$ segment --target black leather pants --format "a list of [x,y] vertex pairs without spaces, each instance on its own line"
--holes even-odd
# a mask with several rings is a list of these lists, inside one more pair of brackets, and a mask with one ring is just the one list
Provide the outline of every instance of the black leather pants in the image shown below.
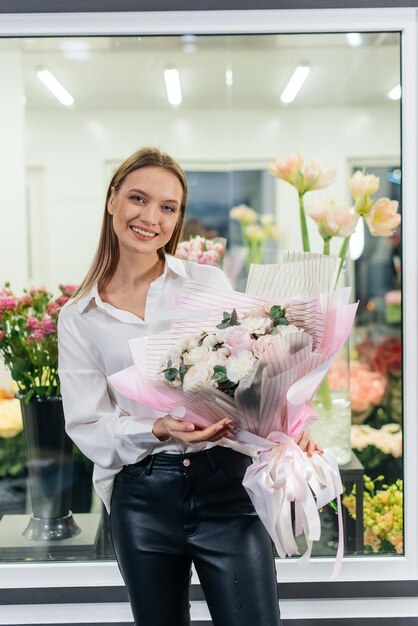
[[190,607],[188,598],[192,560],[197,571],[214,626],[281,626],[272,541],[255,511],[249,497],[241,483],[246,467],[252,463],[250,457],[221,446],[216,446],[208,450],[186,454],[156,453],[134,465],[126,466],[116,477],[112,495],[110,521],[112,539],[120,570],[126,585],[136,626],[190,626]]

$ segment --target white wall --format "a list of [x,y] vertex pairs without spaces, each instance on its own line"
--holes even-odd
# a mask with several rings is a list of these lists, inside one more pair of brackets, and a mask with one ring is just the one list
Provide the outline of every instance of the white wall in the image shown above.
[[[349,159],[379,159],[398,156],[400,152],[399,118],[397,104],[372,108],[313,109],[309,111],[289,108],[283,111],[245,111],[229,112],[212,110],[195,112],[177,111],[162,113],[126,110],[93,112],[60,110],[55,113],[28,112],[26,124],[27,165],[44,168],[46,213],[47,217],[45,251],[49,260],[49,272],[42,280],[53,290],[60,282],[79,282],[89,267],[97,242],[109,169],[106,163],[123,159],[140,146],[153,144],[168,152],[186,166],[204,162],[223,163],[230,161],[256,163],[264,166],[277,155],[285,154],[299,148],[307,158],[314,156],[322,160],[326,168],[338,169],[337,182],[325,192],[343,201],[349,201],[345,184]],[[300,248],[298,221],[297,197],[294,189],[280,181],[277,186],[277,218],[283,233],[282,247]]]

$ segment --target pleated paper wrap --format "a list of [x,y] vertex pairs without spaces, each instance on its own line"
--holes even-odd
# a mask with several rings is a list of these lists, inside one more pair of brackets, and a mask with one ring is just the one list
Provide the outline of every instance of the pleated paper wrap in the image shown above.
[[[119,393],[145,405],[204,426],[230,415],[237,429],[233,437],[223,438],[219,443],[249,455],[254,459],[244,475],[243,484],[258,514],[274,543],[279,556],[300,554],[294,537],[304,533],[308,549],[299,561],[305,564],[309,559],[314,541],[319,540],[321,531],[318,510],[334,499],[338,501],[339,543],[332,578],[338,576],[343,556],[343,535],[340,496],[342,488],[337,462],[331,450],[307,456],[294,441],[316,417],[309,404],[338,352],[349,335],[358,304],[348,304],[349,289],[333,290],[340,260],[326,256],[288,253],[280,265],[251,265],[246,293],[220,290],[189,281],[179,296],[175,311],[157,313],[153,334],[128,341],[133,357],[133,365],[108,377],[109,382]],[[269,346],[252,372],[239,383],[233,399],[213,386],[204,385],[197,392],[184,392],[182,388],[169,385],[161,376],[161,362],[171,348],[186,337],[213,330],[222,319],[224,310],[236,309],[240,315],[263,306],[266,301],[286,307],[286,319],[306,332],[286,335]],[[294,526],[292,522],[292,505],[294,509]]]

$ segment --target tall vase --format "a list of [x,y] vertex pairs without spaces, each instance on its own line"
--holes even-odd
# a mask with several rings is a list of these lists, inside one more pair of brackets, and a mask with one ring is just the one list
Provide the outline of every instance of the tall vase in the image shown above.
[[[313,437],[322,448],[330,448],[334,453],[339,466],[348,464],[352,458],[351,437],[351,426],[352,420],[350,394],[350,363],[349,340],[347,341],[338,354],[325,380],[313,400],[311,406],[316,412],[318,416],[309,429]],[[345,287],[349,286],[348,273],[345,262],[339,278],[337,287]]]
[[21,404],[27,461],[29,490],[31,499],[32,511],[30,521],[23,534],[26,538],[36,541],[51,541],[67,539],[81,532],[74,520],[70,508],[73,466],[72,443],[65,431],[65,424],[61,397],[34,397],[26,405],[23,396],[18,395]]

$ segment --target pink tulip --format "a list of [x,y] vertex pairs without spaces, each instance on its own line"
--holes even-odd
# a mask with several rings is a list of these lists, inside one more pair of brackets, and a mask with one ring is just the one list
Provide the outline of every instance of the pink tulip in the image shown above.
[[359,218],[359,216],[349,211],[349,209],[341,205],[337,205],[334,199],[330,198],[323,202],[316,202],[311,204],[307,211],[308,215],[316,221],[321,237],[328,239],[335,236],[347,238],[352,235],[356,228]]
[[299,191],[318,190],[329,186],[334,182],[336,175],[336,170],[331,170],[323,172],[321,163],[313,158],[303,169],[304,185],[304,189]]
[[380,181],[379,177],[372,174],[366,175],[358,169],[351,178],[347,178],[347,184],[353,197],[356,201],[363,196],[370,196],[377,192],[379,188]]
[[0,341],[3,339],[5,334],[4,331],[0,330]]
[[394,231],[401,221],[401,216],[397,213],[398,205],[398,201],[392,201],[387,198],[380,198],[372,207],[364,218],[368,226],[372,236],[388,236],[392,235]]
[[300,171],[303,165],[304,158],[298,149],[293,155],[288,155],[279,157],[273,162],[269,163],[268,168],[269,172],[276,177],[285,181],[295,186],[297,175]]

